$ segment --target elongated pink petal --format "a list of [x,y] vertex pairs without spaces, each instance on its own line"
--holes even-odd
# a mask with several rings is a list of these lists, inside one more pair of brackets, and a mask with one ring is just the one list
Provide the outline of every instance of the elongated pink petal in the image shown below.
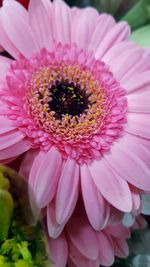
[[50,15],[52,14],[48,14],[47,10],[44,4],[41,0],[35,0],[37,1],[31,0],[29,4],[29,21],[37,42],[39,49],[43,48],[47,48],[49,51],[52,47],[52,28],[50,22]]
[[128,185],[126,181],[113,170],[110,166],[105,160],[104,158],[98,161],[94,161],[90,166],[89,164],[89,169],[91,173],[93,180],[97,187],[104,197],[105,198],[114,206],[118,209],[125,212],[130,212],[132,209],[132,202],[131,193]]
[[23,16],[28,22],[28,12],[25,8],[21,3],[18,2],[20,1],[8,0],[4,0],[3,2],[3,6],[6,7],[10,8],[14,10],[14,12],[17,12],[21,15],[19,16]]
[[3,27],[1,13],[2,13],[0,9],[0,45],[11,55],[16,59],[20,58],[19,57],[19,52],[16,48],[15,45],[11,42],[6,33]]
[[30,57],[37,49],[36,43],[35,43],[33,34],[25,14],[24,16],[22,12],[20,12],[20,8],[21,8],[19,4],[15,4],[15,8],[16,12],[14,17],[14,9],[6,5],[1,9],[1,19],[4,31],[5,31],[7,35],[10,40],[21,54],[22,54],[26,57]]
[[[96,24],[89,43],[88,48],[89,51],[95,51],[101,43],[102,43],[105,36],[113,27],[116,24],[115,21],[112,16],[107,15],[105,14],[101,14],[97,19]],[[103,28],[102,26],[103,24]]]
[[89,225],[84,217],[80,218],[74,217],[69,223],[67,226],[67,230],[69,234],[69,237],[74,245],[80,253],[84,255],[87,258],[91,260],[96,260],[98,256],[98,244],[95,233]]
[[[71,240],[72,239],[67,240],[69,241],[69,257],[72,261],[72,262],[78,266],[80,266],[81,262],[87,262],[88,260],[88,258],[84,256],[84,255],[79,252],[79,251],[75,246]],[[69,238],[69,235],[68,236]]]
[[56,197],[56,219],[59,224],[62,225],[66,223],[70,217],[75,207],[78,198],[79,188],[78,189],[79,183],[79,166],[76,162],[75,160],[68,158],[63,168],[61,176],[59,180],[57,192]]
[[130,30],[127,24],[128,23],[123,22],[119,22],[121,23],[115,24],[117,25],[113,27],[111,31],[108,32],[108,33],[103,40],[102,44],[99,46],[95,52],[95,56],[97,59],[101,59],[108,50],[114,45],[119,42],[128,40],[129,34],[130,34]]
[[3,160],[11,158],[18,156],[23,153],[30,149],[31,146],[30,145],[28,141],[24,139],[7,148],[2,150],[0,150],[0,160]]
[[[123,43],[118,44],[110,49],[108,53],[111,54],[112,52],[111,60],[109,60],[108,64],[116,79],[119,81],[125,76],[132,67],[136,67],[134,66],[142,59],[144,52],[145,51],[129,42],[125,45],[124,41]],[[117,55],[116,56],[117,47],[119,51]],[[105,55],[103,60],[107,63],[107,60],[105,60]],[[122,45],[122,50],[121,48]],[[117,61],[117,65],[116,63]]]
[[136,75],[135,75],[128,80],[123,82],[122,83],[123,88],[125,88],[126,92],[129,94],[135,92],[139,92],[137,93],[149,91],[150,77],[150,71],[146,71],[141,73],[140,73]]
[[52,261],[52,267],[56,267],[54,266],[61,267],[66,267],[68,254],[68,248],[66,240],[64,235],[61,235],[58,239],[54,240],[53,239],[49,239],[49,243],[50,253]]
[[136,220],[133,226],[132,227],[133,230],[145,229],[147,226],[147,222],[143,216],[139,215],[140,216],[137,216]]
[[10,59],[2,56],[0,56],[0,79],[5,79],[7,73],[11,63],[14,61]]
[[[53,147],[46,153],[40,152],[38,156],[36,157],[32,166],[33,170],[35,167],[36,169],[35,175],[32,171],[32,175],[34,175],[34,184],[33,188],[32,188],[35,195],[38,206],[41,208],[45,207],[52,199],[55,195],[59,177],[60,177],[61,170],[62,164],[61,154]],[[37,168],[37,164],[36,161],[40,162],[40,163]]]
[[74,18],[72,22],[72,26],[71,39],[72,43],[74,43],[85,50],[88,48],[88,44],[90,43],[92,32],[93,34],[93,29],[95,29],[96,23],[96,19],[98,16],[98,14],[95,9],[87,8],[82,11],[83,12],[78,12],[76,16]]
[[56,221],[56,216],[55,203],[54,201],[48,205],[47,208],[47,223],[48,233],[51,238],[55,239],[59,237],[62,232],[64,228],[64,225],[58,225],[58,223]]
[[150,54],[148,54],[145,52],[139,61],[139,62],[137,61],[135,65],[131,66],[133,67],[129,69],[128,70],[125,76],[121,79],[121,83],[123,83],[127,81],[133,77],[137,76],[135,75],[139,75],[144,74],[142,73],[150,70]]
[[118,257],[122,258],[126,258],[128,256],[129,252],[128,244],[127,244],[126,240],[120,239],[115,238],[117,239],[113,240],[114,241],[115,255]]
[[54,13],[52,17],[53,29],[54,39],[58,41],[56,42],[60,42],[63,44],[70,44],[71,40],[71,11],[69,7],[61,0],[55,0],[54,3]]
[[12,130],[14,131],[11,131],[7,133],[1,134],[0,137],[0,150],[6,149],[7,148],[17,143],[23,139],[24,139],[25,135],[21,133],[21,132],[17,130]]
[[133,207],[133,211],[135,211],[139,210],[141,202],[140,195],[137,189],[137,188],[132,185],[130,185],[131,194],[132,194]]
[[103,232],[99,232],[97,235],[98,240],[99,244],[99,259],[101,264],[105,266],[109,266],[113,264],[114,260],[114,250],[110,241],[107,237]]
[[150,118],[149,114],[144,114],[132,113],[128,113],[127,118],[127,123],[125,127],[125,131],[129,133],[134,134],[137,136],[145,138],[150,139]]
[[102,59],[107,65],[111,66],[111,65],[116,58],[120,57],[120,54],[124,52],[127,53],[129,50],[136,49],[137,46],[132,42],[127,41],[123,41],[125,42],[117,43],[113,46],[106,52],[102,58]]
[[[109,206],[98,191],[95,185],[92,180],[92,178],[87,166],[85,165],[84,165],[80,167],[81,171],[81,185],[83,198],[86,211],[88,217],[91,224],[95,230],[99,230],[104,228],[108,222],[110,214],[110,210]],[[94,210],[93,208],[94,206]]]
[[37,174],[39,169],[39,167],[42,161],[44,154],[45,153],[42,153],[39,149],[38,152],[35,156],[32,163],[29,175],[29,185],[31,186],[32,190],[33,191],[35,187],[35,183]]
[[34,160],[39,153],[39,149],[32,149],[27,152],[26,153],[24,156],[20,166],[19,173],[21,176],[27,179],[29,179],[29,175],[33,164]]
[[128,104],[128,110],[129,112],[138,113],[150,113],[150,103],[149,92],[136,92],[138,93],[134,93],[127,96]]
[[130,237],[130,231],[127,227],[126,229],[120,222],[112,225],[110,225],[107,227],[107,231],[106,232],[110,234],[112,237],[125,239]]
[[48,13],[50,14],[51,12],[52,5],[51,1],[47,0],[41,0],[44,5],[45,5],[47,12]]
[[79,267],[77,266],[84,267],[98,267],[99,265],[99,261],[95,260],[97,261],[86,260],[82,261],[81,259],[81,261],[76,259],[77,258],[72,258],[72,259],[71,263],[70,261],[68,267]]
[[[150,61],[149,56],[144,52],[146,51],[140,48],[136,45],[137,44],[130,42],[126,41],[124,42],[118,43],[114,45],[111,49],[109,49],[102,59],[109,66],[116,78],[120,80],[120,81],[124,88],[124,85],[122,84],[127,83],[128,85],[128,80],[133,79],[133,83],[131,81],[131,86],[133,86],[135,81],[136,82],[141,82],[139,78],[138,81],[132,78],[134,77],[134,76],[139,74],[141,77],[141,71],[142,73],[150,69]],[[117,64],[114,63],[117,61]],[[127,89],[128,91],[128,87],[127,85]]]
[[3,134],[11,131],[15,129],[16,127],[12,125],[12,121],[4,117],[0,117],[0,134]]
[[16,158],[15,156],[14,158],[10,158],[5,160],[0,160],[0,164],[3,164],[4,165],[9,163],[15,160]]
[[[143,160],[142,155],[144,152],[144,147],[136,142],[133,142],[129,135],[124,135],[124,138],[122,138],[112,146],[110,153],[106,154],[105,155],[106,160],[115,171],[126,180],[138,188],[145,190],[150,190],[150,176],[149,169],[147,165]],[[138,150],[138,155],[137,152],[137,148]]]

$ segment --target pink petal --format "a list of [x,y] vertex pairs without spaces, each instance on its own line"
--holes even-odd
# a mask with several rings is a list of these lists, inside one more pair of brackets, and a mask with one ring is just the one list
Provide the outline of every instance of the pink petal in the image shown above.
[[42,2],[45,6],[48,13],[51,13],[52,5],[51,1],[47,0],[42,0]]
[[122,87],[125,88],[126,92],[129,94],[135,92],[139,92],[137,93],[149,91],[150,77],[150,71],[146,71],[142,73],[140,73],[138,74],[133,76],[133,77],[126,81],[122,82]]
[[14,158],[10,158],[5,160],[0,160],[0,164],[4,165],[9,163],[15,160],[16,158],[15,156]]
[[115,208],[116,207],[111,206],[110,210],[110,214],[109,225],[111,224],[115,224],[121,221],[122,221],[123,217],[123,213]]
[[105,14],[101,14],[97,19],[96,24],[94,28],[94,30],[91,37],[88,48],[89,51],[93,51],[94,52],[98,47],[103,41],[103,40],[105,36],[113,27],[116,24],[115,21],[112,16]]
[[118,222],[120,223],[112,224],[114,225],[109,225],[106,230],[107,232],[108,233],[113,237],[117,238],[121,238],[126,239],[130,237],[130,231],[129,229],[124,227],[122,224],[123,223]]
[[121,55],[124,51],[126,53],[130,50],[132,50],[136,48],[137,47],[133,42],[125,41],[123,41],[125,42],[117,43],[108,50],[102,58],[102,59],[105,63],[111,67],[111,63],[112,65],[114,61],[117,57],[120,57],[120,53]]
[[127,81],[136,75],[140,74],[138,75],[140,75],[149,70],[150,70],[150,55],[145,52],[139,61],[139,62],[137,61],[135,65],[127,71],[126,75],[125,75],[121,81],[121,83],[123,83]]
[[[141,72],[145,72],[145,71],[150,69],[150,59],[147,55],[144,50],[140,48],[135,44],[131,42],[127,41],[119,43],[118,43],[114,45],[111,49],[109,49],[102,59],[109,66],[116,78],[120,80],[121,84],[128,83],[128,80],[133,79],[134,76],[139,74],[141,76]],[[134,83],[131,83],[132,87]],[[138,81],[140,82],[139,78]],[[135,82],[137,83],[136,79]]]
[[35,43],[33,34],[26,17],[26,13],[20,12],[21,5],[17,4],[16,3],[13,7],[13,0],[11,9],[9,5],[5,5],[1,10],[1,17],[3,28],[10,40],[14,45],[20,53],[21,53],[26,57],[30,57],[37,49],[36,43]]
[[30,150],[25,154],[21,163],[21,165],[19,170],[19,174],[23,177],[27,179],[29,178],[30,171],[34,160],[35,158],[39,153],[39,149],[32,149]]
[[131,139],[129,135],[124,135],[124,137],[122,138],[112,146],[110,153],[107,156],[105,153],[105,158],[110,165],[115,171],[117,173],[126,180],[138,188],[140,188],[144,190],[150,190],[150,176],[149,169],[147,165],[143,160],[142,156],[145,152],[145,151],[144,147],[136,142],[132,142],[133,138],[132,137]]
[[83,9],[82,12],[78,11],[72,22],[72,26],[71,39],[72,43],[74,43],[78,45],[79,47],[84,49],[85,51],[88,47],[89,42],[90,44],[92,33],[93,35],[93,29],[95,29],[96,23],[96,18],[98,17],[98,13],[95,9],[89,8],[85,8],[87,9]]
[[110,215],[110,211],[109,206],[98,191],[92,180],[92,178],[87,166],[85,165],[84,165],[80,167],[81,171],[81,185],[83,198],[86,211],[88,218],[93,228],[98,231],[104,228],[108,222],[109,217]]
[[128,111],[130,112],[137,113],[135,112],[140,113],[150,113],[150,96],[149,98],[150,93],[148,92],[134,92],[134,93],[127,96],[128,104]]
[[24,139],[7,148],[2,150],[0,150],[0,160],[3,160],[11,158],[16,157],[30,149],[31,146],[30,145],[27,141],[27,140]]
[[7,73],[11,63],[14,61],[10,59],[2,56],[0,56],[0,79],[5,79]]
[[[74,245],[70,239],[68,240],[69,244],[69,257],[72,261],[72,262],[78,266],[81,266],[79,265],[83,262],[87,262],[88,261],[87,256],[86,258],[83,254],[82,255],[79,251]],[[68,236],[69,238],[69,233]]]
[[133,226],[132,227],[133,230],[145,229],[148,225],[146,220],[145,219],[142,215],[140,215],[136,217],[136,220]]
[[[32,166],[32,170],[36,169],[34,174],[34,170],[30,175],[34,175],[34,184],[33,188],[32,188],[35,195],[38,206],[41,208],[45,207],[52,199],[55,195],[59,177],[60,177],[62,164],[61,154],[53,147],[47,153],[39,152],[39,153],[35,159],[33,164]],[[37,166],[37,162],[39,162],[38,168]],[[33,178],[28,178],[31,179]]]
[[[22,15],[27,21],[28,19],[28,13],[27,11],[21,3],[20,5],[20,3],[13,0],[7,0],[3,1],[3,6],[10,8],[13,8],[14,12],[19,12],[21,17]],[[18,7],[19,5],[19,9]]]
[[1,134],[0,137],[0,150],[2,150],[12,146],[13,145],[17,143],[23,139],[24,139],[25,135],[19,131],[18,130],[14,130],[12,131],[11,131],[7,133]]
[[119,22],[121,23],[116,24],[107,34],[103,40],[103,41],[100,46],[99,46],[95,52],[95,56],[97,59],[101,59],[108,50],[117,43],[127,40],[130,34],[130,30],[127,24],[128,23],[123,22]]
[[114,241],[113,239],[114,243],[115,251],[115,255],[120,258],[125,258],[127,257],[129,253],[129,249],[126,241],[122,239],[117,239],[117,237]]
[[131,193],[128,185],[126,181],[114,171],[106,161],[103,157],[102,159],[98,161],[94,161],[90,166],[89,164],[89,169],[91,173],[94,182],[99,190],[102,194],[107,200],[109,202],[118,209],[125,212],[130,212],[132,208],[132,202]]
[[12,125],[12,121],[7,119],[8,118],[2,117],[0,117],[0,134],[3,134],[11,131],[15,129],[16,127]]
[[[143,50],[137,46],[133,45],[132,43],[126,42],[124,44],[124,42],[116,45],[111,48],[104,57],[103,60],[108,64],[116,79],[119,81],[126,75],[131,68],[135,67],[135,66],[141,59],[144,53],[144,50]],[[117,55],[117,51],[118,49],[118,53]],[[107,59],[109,56],[109,60]],[[106,55],[106,60],[105,58]],[[111,61],[110,59],[111,56]],[[122,46],[122,50],[121,48]],[[117,61],[117,65],[116,63]]]
[[141,202],[140,195],[137,189],[137,188],[132,185],[130,185],[131,194],[132,194],[133,207],[133,211],[135,211],[139,210]]
[[89,225],[84,217],[80,218],[74,217],[69,223],[67,226],[67,230],[70,238],[72,242],[79,252],[87,258],[91,260],[96,260],[98,256],[98,244],[95,233]]
[[60,42],[63,44],[67,44],[71,42],[71,11],[69,7],[61,0],[55,0],[53,5],[54,9],[54,13],[52,17],[53,29],[54,39],[58,41],[56,42]]
[[150,118],[149,114],[144,114],[132,113],[128,113],[127,118],[127,123],[125,129],[126,132],[133,134],[137,135],[136,136],[145,138],[150,139]]
[[99,259],[101,264],[105,266],[109,266],[113,264],[114,260],[114,250],[112,246],[111,242],[103,232],[99,232],[97,235],[98,240],[99,244]]
[[76,162],[75,160],[71,159],[68,158],[63,168],[61,176],[59,180],[57,192],[56,197],[56,219],[59,224],[62,225],[66,223],[70,217],[76,205],[77,199],[78,199],[79,187],[79,166]]
[[145,163],[149,168],[150,166],[150,152],[149,154],[150,147],[150,143],[148,139],[146,139],[127,133],[125,133],[125,135],[128,139],[129,137],[130,142],[130,146],[136,155],[139,155],[140,157]]
[[48,233],[51,238],[55,239],[59,237],[62,232],[64,228],[64,225],[58,225],[58,223],[56,221],[55,203],[54,201],[48,205],[47,208],[47,223]]
[[84,261],[77,260],[76,258],[73,258],[71,264],[69,261],[69,265],[66,266],[71,267],[80,267],[78,266],[83,267],[98,267],[99,265],[99,261],[84,260]]
[[1,13],[2,13],[0,9],[0,44],[4,49],[5,50],[16,59],[20,58],[19,57],[19,52],[16,48],[15,45],[12,44],[12,43],[5,32],[5,31],[3,27]]
[[52,267],[66,267],[68,255],[68,248],[66,240],[64,235],[61,235],[58,239],[54,240],[53,239],[49,239],[49,243],[50,253],[52,261]]
[[46,47],[49,51],[52,47],[52,31],[50,21],[50,14],[48,14],[47,10],[44,4],[41,0],[30,0],[29,7],[29,18],[30,24],[34,34],[35,34],[36,41],[40,49]]

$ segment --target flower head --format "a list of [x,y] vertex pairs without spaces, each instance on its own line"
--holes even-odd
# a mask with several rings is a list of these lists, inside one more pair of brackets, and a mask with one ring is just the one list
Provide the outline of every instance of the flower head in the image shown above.
[[113,207],[122,212],[129,212],[140,208],[140,189],[150,191],[149,162],[149,140],[150,136],[149,119],[150,107],[149,109],[150,62],[149,57],[144,50],[128,40],[130,32],[128,25],[124,22],[116,24],[111,16],[104,14],[99,15],[96,10],[90,8],[82,9],[74,8],[70,9],[62,0],[56,0],[52,3],[47,0],[30,0],[28,12],[15,1],[5,0],[0,12],[0,45],[11,55],[12,59],[0,56],[1,77],[0,86],[0,159],[2,163],[10,162],[23,153],[23,157],[20,173],[28,177],[39,207],[47,209],[47,217],[52,229],[59,227],[58,235],[60,234],[73,212],[79,196],[82,196],[88,218],[94,230],[104,229],[110,219]]

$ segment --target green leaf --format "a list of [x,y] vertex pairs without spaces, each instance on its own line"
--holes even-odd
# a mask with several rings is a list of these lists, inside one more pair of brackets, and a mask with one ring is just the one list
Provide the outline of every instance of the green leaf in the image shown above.
[[137,43],[141,46],[146,48],[150,48],[150,23],[149,25],[142,27],[135,31],[133,31],[133,33],[131,35],[131,40],[136,42]]
[[1,214],[0,219],[0,241],[3,241],[7,239],[8,235],[8,231],[9,231],[11,219],[13,211],[14,205],[12,197],[10,193],[4,190],[1,190],[0,188],[0,210]]
[[0,267],[13,267],[13,264],[12,264],[8,262],[6,257],[0,255]]
[[133,30],[134,29],[144,25],[146,23],[147,23],[150,18],[149,13],[149,8],[148,8],[149,6],[142,0],[138,2],[133,8],[128,11],[128,13],[121,19],[127,21]]

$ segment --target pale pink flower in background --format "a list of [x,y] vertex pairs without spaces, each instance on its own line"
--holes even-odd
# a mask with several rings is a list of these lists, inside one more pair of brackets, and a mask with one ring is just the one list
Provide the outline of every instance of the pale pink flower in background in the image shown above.
[[20,173],[28,178],[39,207],[47,209],[47,220],[51,222],[51,229],[59,227],[58,236],[62,231],[74,211],[79,195],[82,197],[89,222],[95,230],[103,229],[109,222],[114,207],[121,212],[128,212],[138,210],[140,206],[140,190],[150,191],[149,152],[150,124],[150,58],[143,49],[128,40],[130,33],[127,23],[121,22],[117,24],[111,16],[104,14],[99,15],[95,9],[89,8],[81,9],[75,8],[71,9],[61,0],[56,0],[52,3],[47,0],[31,0],[28,12],[18,3],[12,0],[5,0],[0,11],[0,45],[14,58],[12,59],[0,56],[0,163],[7,163],[23,154]]
[[98,232],[93,229],[89,223],[82,209],[80,211],[76,210],[71,218],[67,224],[62,234],[56,239],[49,239],[49,247],[50,255],[52,263],[52,267],[56,266],[59,267],[65,267],[66,265],[69,267],[99,267],[100,265],[107,266],[111,266],[113,263],[116,256],[120,258],[125,258],[129,255],[129,251],[126,239],[130,238],[130,230],[124,227],[120,222],[116,224],[109,225],[106,229]]

